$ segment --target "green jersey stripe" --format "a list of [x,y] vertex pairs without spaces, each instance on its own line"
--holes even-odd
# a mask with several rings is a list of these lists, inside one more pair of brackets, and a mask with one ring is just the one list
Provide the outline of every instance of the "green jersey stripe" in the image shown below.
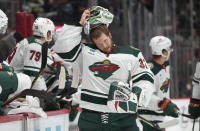
[[77,58],[82,50],[83,49],[80,49],[77,54],[76,54],[74,59],[70,60],[68,59],[63,59],[67,62],[74,62]]
[[200,81],[196,78],[194,76],[192,81],[198,84],[200,83]]
[[153,76],[154,75],[146,71],[145,71],[143,72],[142,72],[136,75],[132,76],[132,79],[142,74],[149,74],[152,78]]
[[81,100],[84,101],[91,103],[105,105],[107,105],[107,98],[102,98],[94,96],[89,95],[84,93],[81,93]]
[[64,59],[68,59],[69,60],[74,58],[74,56],[75,58],[77,53],[79,49],[80,51],[81,49],[81,44],[79,44],[73,48],[70,52],[62,53],[58,53],[59,56]]
[[40,68],[31,66],[24,66],[24,68],[29,68],[36,69],[40,70]]
[[135,83],[141,80],[145,80],[151,82],[153,85],[154,83],[154,79],[152,78],[153,77],[148,74],[144,74],[142,75],[136,79],[131,82],[134,83]]
[[83,91],[95,94],[106,96],[107,96],[109,95],[105,94],[93,91],[86,89],[81,89],[81,91]]
[[36,71],[24,70],[24,74],[29,75],[27,76],[32,76],[36,77],[38,75],[39,71],[37,73]]

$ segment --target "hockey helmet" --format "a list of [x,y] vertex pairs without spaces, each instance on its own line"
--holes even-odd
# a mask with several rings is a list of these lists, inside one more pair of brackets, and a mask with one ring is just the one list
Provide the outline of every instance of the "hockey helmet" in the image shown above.
[[90,10],[90,17],[85,20],[84,26],[84,30],[85,34],[89,34],[91,29],[96,27],[102,24],[104,24],[108,26],[109,26],[110,23],[112,23],[114,16],[111,12],[108,11],[108,9],[106,9],[100,6],[94,6],[88,10]]
[[5,33],[7,29],[8,23],[8,19],[5,13],[0,9],[0,34],[5,34]]
[[[55,32],[55,28],[54,24],[50,19],[46,18],[44,18],[40,17],[36,19],[33,24],[33,34],[36,36],[45,37],[46,41],[50,41],[52,40],[52,36],[53,36]],[[50,31],[51,33],[51,39],[47,39],[47,32]]]
[[149,44],[151,48],[151,50],[153,55],[163,55],[162,51],[164,50],[164,49],[168,51],[172,51],[171,48],[171,46],[172,44],[170,39],[166,37],[162,36],[157,36],[153,37],[150,41],[150,44]]

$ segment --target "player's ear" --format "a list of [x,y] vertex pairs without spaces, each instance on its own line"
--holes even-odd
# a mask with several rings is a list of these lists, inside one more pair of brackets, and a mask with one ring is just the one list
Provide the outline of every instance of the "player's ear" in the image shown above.
[[110,32],[109,31],[109,36],[112,40],[112,36]]
[[163,55],[168,56],[168,51],[164,49],[162,51]]

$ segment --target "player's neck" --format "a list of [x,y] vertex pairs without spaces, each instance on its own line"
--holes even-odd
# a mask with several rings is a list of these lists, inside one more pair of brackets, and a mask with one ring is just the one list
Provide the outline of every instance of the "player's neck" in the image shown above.
[[158,64],[163,65],[165,63],[166,59],[167,58],[161,57],[159,58],[153,58],[153,62],[154,61]]
[[46,42],[45,38],[43,37],[42,37],[38,39],[40,42],[41,44],[42,42],[42,44]]

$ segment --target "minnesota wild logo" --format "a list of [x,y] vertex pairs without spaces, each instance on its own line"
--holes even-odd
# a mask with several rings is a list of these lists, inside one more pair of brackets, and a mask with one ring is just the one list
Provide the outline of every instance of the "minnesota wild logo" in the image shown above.
[[119,66],[110,62],[109,60],[105,60],[102,62],[97,62],[90,66],[89,65],[89,69],[93,72],[95,73],[93,74],[97,77],[100,77],[105,80],[106,79],[112,75],[112,73],[119,69]]
[[162,93],[167,93],[169,86],[170,81],[167,77],[166,79],[163,83],[160,89],[162,91],[164,92]]

